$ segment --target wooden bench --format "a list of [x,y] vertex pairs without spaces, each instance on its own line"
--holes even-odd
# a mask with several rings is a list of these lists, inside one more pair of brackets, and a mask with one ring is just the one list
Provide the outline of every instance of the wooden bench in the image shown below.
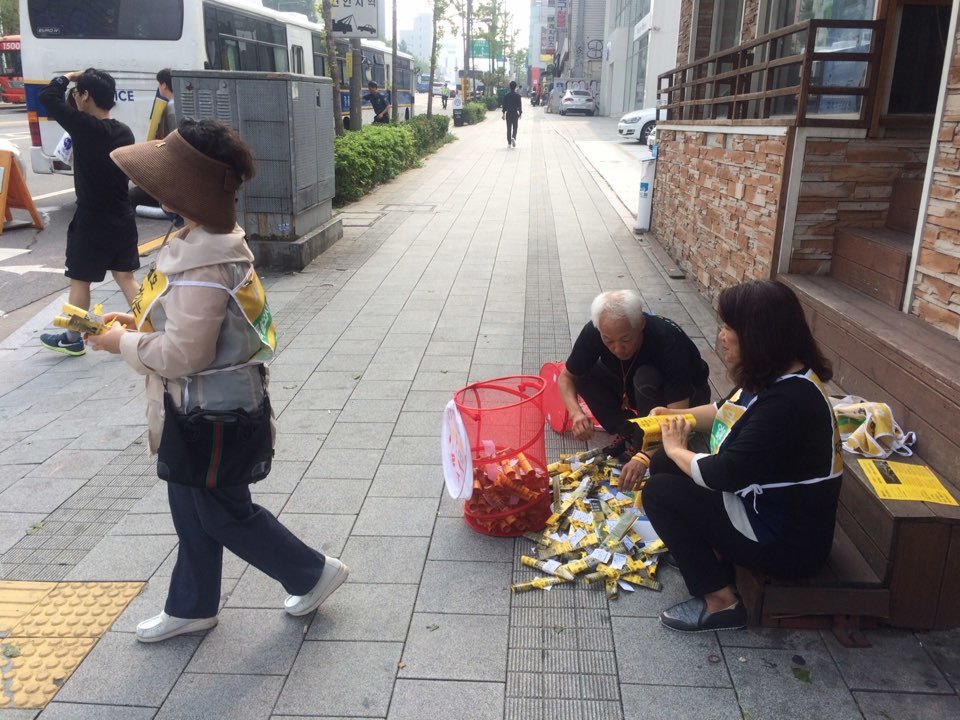
[[[833,626],[841,642],[857,645],[863,638],[856,632],[861,625],[875,622],[915,629],[960,628],[960,507],[921,502],[881,500],[871,487],[854,455],[847,454],[834,545],[827,565],[819,575],[800,582],[783,581],[738,569],[738,585],[754,623],[770,626]],[[828,278],[809,276],[782,276],[780,280],[798,292],[818,343],[834,364],[834,382],[846,392],[889,404],[902,428],[918,432],[917,457],[896,459],[930,466],[955,498],[960,499],[960,343],[911,316],[893,310]]]
[[902,307],[910,264],[922,190],[922,180],[897,179],[893,186],[884,227],[862,227],[842,226],[836,229],[833,255],[831,263],[831,276],[855,289],[868,295],[891,307],[898,308]]

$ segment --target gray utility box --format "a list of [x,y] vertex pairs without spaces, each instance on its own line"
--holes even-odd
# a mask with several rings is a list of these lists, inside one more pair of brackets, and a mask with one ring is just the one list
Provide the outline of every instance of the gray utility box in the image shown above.
[[335,193],[334,131],[332,81],[328,78],[279,73],[208,71],[173,71],[176,118],[216,119],[234,128],[250,146],[256,160],[256,177],[242,185],[238,195],[238,220],[256,257],[257,265],[287,270],[300,270],[342,235],[341,221],[332,219],[332,200]]

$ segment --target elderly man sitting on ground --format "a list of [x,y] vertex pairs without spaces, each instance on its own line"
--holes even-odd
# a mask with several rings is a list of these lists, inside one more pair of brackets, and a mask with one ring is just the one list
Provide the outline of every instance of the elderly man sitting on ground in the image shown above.
[[621,436],[631,446],[638,449],[643,435],[628,419],[648,415],[654,407],[687,408],[710,402],[709,370],[692,340],[671,320],[644,312],[641,295],[632,289],[601,293],[591,303],[591,319],[580,332],[558,381],[558,391],[571,418],[574,437],[587,441],[593,434],[593,423],[580,407],[577,396],[581,396],[600,425],[609,433]]

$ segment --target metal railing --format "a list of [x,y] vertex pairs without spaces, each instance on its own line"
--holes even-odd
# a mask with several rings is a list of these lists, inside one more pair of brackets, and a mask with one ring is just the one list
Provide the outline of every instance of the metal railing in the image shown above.
[[681,66],[659,76],[658,81],[659,108],[666,111],[666,122],[699,123],[718,121],[722,124],[776,124],[806,126],[868,127],[877,90],[883,35],[883,21],[810,20],[769,33],[754,40]]

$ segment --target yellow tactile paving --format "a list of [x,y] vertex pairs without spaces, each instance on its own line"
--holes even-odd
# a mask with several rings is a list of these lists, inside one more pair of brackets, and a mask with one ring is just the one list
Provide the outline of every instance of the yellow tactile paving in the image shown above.
[[37,583],[2,581],[0,585],[0,708],[43,708],[132,599],[140,593],[144,582],[83,582]]
[[57,583],[51,582],[24,582],[0,581],[0,637],[10,633],[14,625],[48,594],[56,587]]

